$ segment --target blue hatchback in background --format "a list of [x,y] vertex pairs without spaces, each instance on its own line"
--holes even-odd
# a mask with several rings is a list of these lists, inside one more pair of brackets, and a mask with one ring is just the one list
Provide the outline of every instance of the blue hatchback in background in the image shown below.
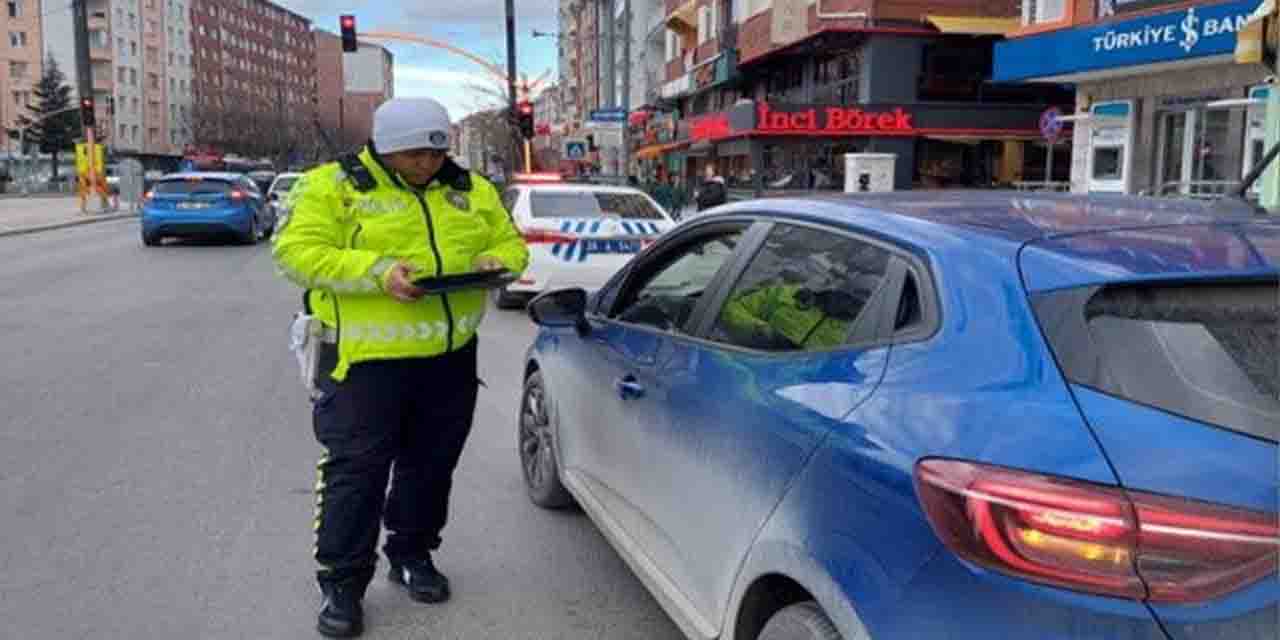
[[157,180],[146,194],[141,217],[142,239],[146,246],[156,246],[166,237],[185,236],[232,235],[244,243],[253,244],[270,235],[275,227],[275,216],[273,208],[266,205],[266,199],[253,181],[242,174],[209,172],[188,172],[167,175]]
[[1275,640],[1278,630],[1280,527],[1278,523],[1280,223],[1232,205],[1096,196],[918,192],[874,196],[760,200],[729,205],[684,223],[639,255],[595,295],[568,288],[543,293],[528,308],[541,330],[527,355],[518,431],[520,460],[530,498],[546,508],[580,505],[690,638],[741,640],[905,638]]

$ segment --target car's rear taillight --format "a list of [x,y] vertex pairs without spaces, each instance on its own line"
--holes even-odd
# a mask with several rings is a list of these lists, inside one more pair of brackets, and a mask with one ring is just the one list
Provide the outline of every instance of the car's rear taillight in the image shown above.
[[574,235],[561,232],[542,230],[524,230],[522,235],[526,243],[531,244],[543,244],[568,243],[576,241],[578,238]]
[[148,202],[154,198],[154,190],[149,190],[144,193],[143,200]]
[[232,200],[241,200],[245,198],[247,194],[243,191],[237,190],[232,190],[229,195]]
[[1104,595],[1163,602],[1199,602],[1219,597],[1252,583],[1275,571],[1280,547],[1280,528],[1274,515],[1122,490],[1118,488],[952,460],[931,459],[917,463],[915,477],[918,496],[932,527],[947,547],[965,560],[984,567],[1037,582]]

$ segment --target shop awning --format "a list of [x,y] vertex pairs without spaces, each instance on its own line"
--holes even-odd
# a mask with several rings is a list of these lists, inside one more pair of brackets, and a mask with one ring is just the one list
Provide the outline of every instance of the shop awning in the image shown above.
[[999,18],[926,15],[925,20],[943,33],[971,35],[1003,35],[1017,30],[1021,25],[1021,18]]
[[1245,23],[1237,33],[1237,39],[1234,55],[1235,61],[1241,64],[1262,63],[1267,42],[1271,40],[1271,46],[1275,47],[1277,7],[1277,0],[1263,0],[1254,12],[1250,14]]
[[643,160],[655,159],[670,151],[682,148],[688,145],[688,141],[679,141],[670,143],[651,145],[637,149],[634,153],[635,158]]
[[674,31],[688,33],[696,33],[698,28],[697,11],[697,0],[688,0],[669,14],[666,19],[667,26]]

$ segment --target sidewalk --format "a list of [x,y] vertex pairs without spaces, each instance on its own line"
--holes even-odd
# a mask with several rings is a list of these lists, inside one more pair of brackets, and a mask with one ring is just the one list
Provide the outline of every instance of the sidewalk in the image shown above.
[[90,199],[87,206],[87,214],[80,213],[78,197],[70,196],[47,197],[7,198],[0,199],[0,236],[14,235],[131,217],[135,216],[127,202],[121,201],[119,211],[100,212],[101,202],[96,198]]

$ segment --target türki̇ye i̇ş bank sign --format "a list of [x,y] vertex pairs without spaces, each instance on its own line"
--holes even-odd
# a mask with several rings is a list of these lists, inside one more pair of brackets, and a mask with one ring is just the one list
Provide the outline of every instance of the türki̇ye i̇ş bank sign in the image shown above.
[[694,141],[710,141],[747,135],[782,136],[913,136],[938,132],[999,133],[1037,133],[1041,107],[994,105],[937,106],[933,105],[799,105],[757,102],[736,105],[728,111],[692,118],[690,125],[690,139]]

